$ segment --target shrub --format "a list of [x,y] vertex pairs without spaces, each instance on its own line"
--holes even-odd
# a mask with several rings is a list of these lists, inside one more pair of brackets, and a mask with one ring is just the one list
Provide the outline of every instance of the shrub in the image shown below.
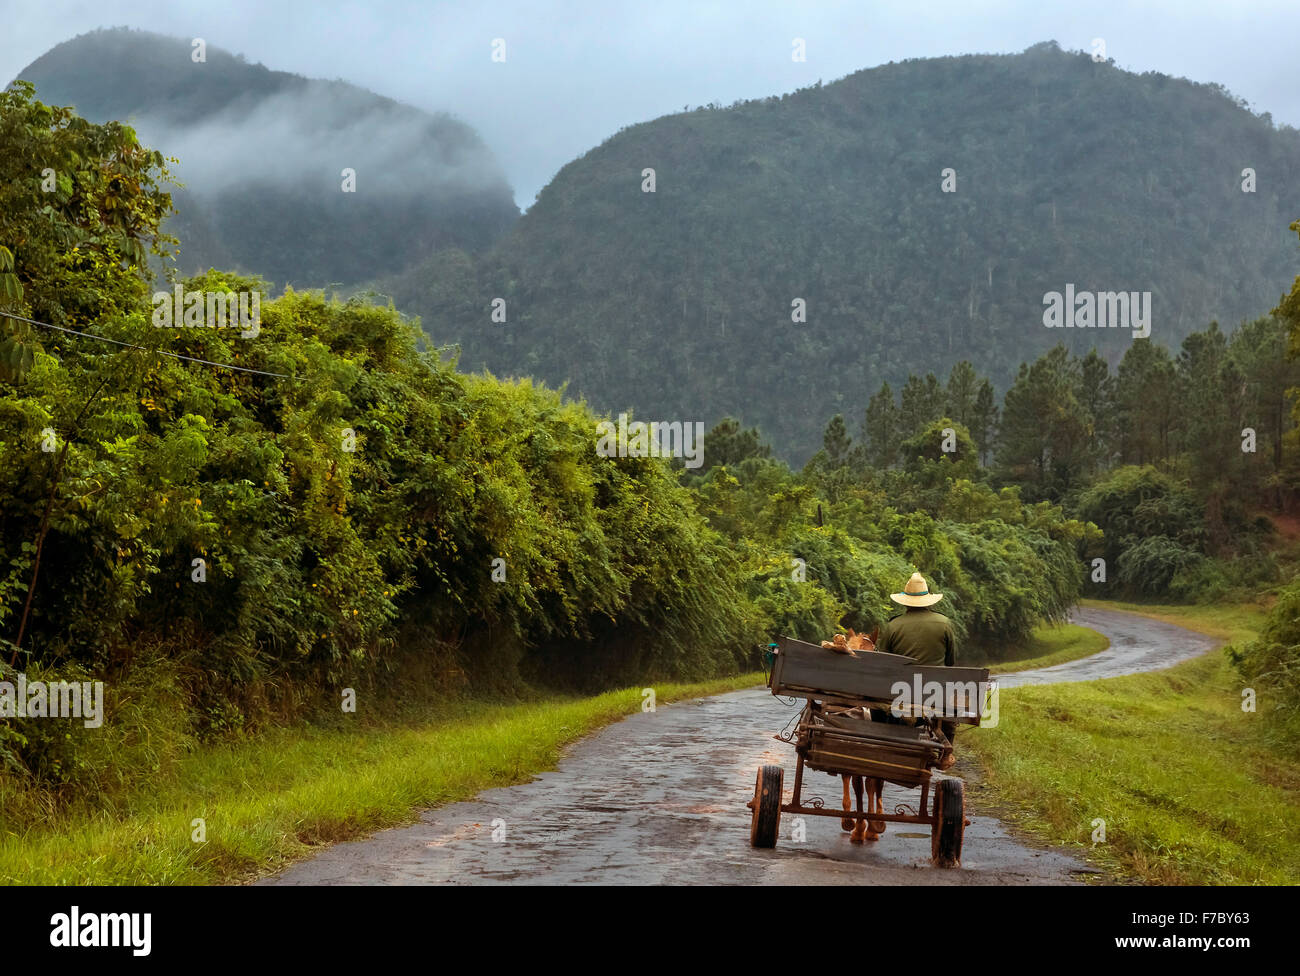
[[1205,556],[1164,535],[1157,535],[1135,540],[1119,553],[1116,563],[1118,582],[1129,592],[1144,596],[1153,596],[1167,592],[1175,575],[1193,568],[1205,562]]
[[1257,688],[1259,713],[1272,719],[1274,733],[1293,741],[1300,732],[1300,583],[1292,583],[1281,592],[1257,638],[1244,644],[1229,646],[1226,652],[1243,677]]

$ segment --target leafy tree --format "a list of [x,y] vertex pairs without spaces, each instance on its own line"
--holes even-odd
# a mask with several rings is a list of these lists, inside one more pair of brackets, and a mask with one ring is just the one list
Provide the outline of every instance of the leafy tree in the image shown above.
[[964,426],[944,416],[933,422],[917,434],[903,442],[900,452],[904,459],[904,469],[915,477],[922,484],[929,486],[955,479],[975,479],[979,476],[977,450],[969,433]]
[[1287,355],[1288,336],[1286,322],[1277,316],[1270,316],[1243,323],[1230,339],[1230,355],[1245,384],[1244,416],[1247,424],[1257,430],[1259,456],[1268,458],[1270,469],[1267,479],[1256,479],[1262,496],[1269,497],[1276,508],[1281,509],[1287,497],[1294,495],[1295,487],[1284,475],[1284,445],[1288,434],[1294,427],[1289,392],[1300,385],[1300,362]]
[[[44,346],[29,318],[64,328],[113,336],[148,293],[146,254],[158,254],[169,239],[158,228],[172,201],[158,186],[169,178],[161,156],[139,145],[132,130],[115,122],[97,127],[76,116],[71,109],[47,106],[35,100],[32,85],[18,81],[0,94],[0,312],[9,311],[22,319],[0,316],[0,379],[20,384],[44,354]],[[98,355],[105,347],[92,340],[52,333],[56,349],[67,351],[71,366],[56,395],[43,402],[23,397],[16,410],[27,420],[42,419],[41,431],[61,432],[64,439],[57,451],[49,451],[12,496],[31,517],[20,548],[7,562],[8,574],[0,580],[0,602],[10,593],[22,593],[21,610],[0,605],[0,622],[17,615],[10,661],[14,663],[28,628],[51,525],[68,512],[63,483],[72,439],[93,416],[96,403],[134,364],[135,354]],[[34,463],[37,440],[14,446]],[[5,527],[17,533],[18,522]]]
[[1242,479],[1243,456],[1241,435],[1244,419],[1243,378],[1229,354],[1226,337],[1213,322],[1208,330],[1187,336],[1177,361],[1180,375],[1184,409],[1181,426],[1185,440],[1184,445],[1196,473],[1196,483],[1204,499],[1206,528],[1212,550],[1222,550],[1230,544],[1230,521],[1241,521],[1240,498],[1236,489]]
[[[170,178],[161,154],[141,147],[130,127],[114,122],[96,126],[75,115],[71,108],[47,106],[35,100],[33,85],[18,81],[0,93],[0,310],[79,331],[131,312],[149,293],[145,264],[148,253],[159,255],[169,239],[158,227],[171,208],[171,196],[160,188]],[[0,374],[14,380],[27,372],[43,344],[32,326],[14,319],[0,317]],[[80,348],[79,340],[59,339],[64,348]]]
[[1097,525],[1104,534],[1104,547],[1085,550],[1083,556],[1101,555],[1106,560],[1108,589],[1120,582],[1135,592],[1150,594],[1167,585],[1177,571],[1190,564],[1194,555],[1203,553],[1207,538],[1203,509],[1190,484],[1150,466],[1121,466],[1104,475],[1081,492],[1075,510],[1077,517]]

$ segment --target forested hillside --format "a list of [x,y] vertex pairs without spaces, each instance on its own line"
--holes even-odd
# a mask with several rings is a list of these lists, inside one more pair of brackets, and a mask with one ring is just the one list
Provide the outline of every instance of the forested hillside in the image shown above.
[[[393,309],[299,292],[263,296],[260,332],[246,338],[207,317],[185,329],[154,328],[145,254],[166,245],[158,227],[171,208],[165,160],[117,122],[99,126],[34,100],[30,84],[0,93],[0,479],[0,675],[103,677],[109,738],[62,725],[0,726],[0,807],[46,810],[46,795],[96,797],[152,770],[199,740],[337,711],[341,688],[378,687],[394,700],[419,692],[519,694],[531,685],[597,687],[664,676],[701,677],[757,665],[756,645],[782,633],[817,639],[845,622],[870,629],[890,613],[889,596],[916,566],[947,590],[957,633],[970,649],[1011,647],[1039,623],[1061,619],[1081,591],[1080,548],[1095,544],[1099,533],[1050,502],[1023,506],[1015,489],[995,490],[974,466],[945,459],[900,474],[904,490],[886,494],[825,464],[800,473],[765,455],[755,438],[722,425],[704,445],[709,467],[685,476],[666,457],[606,456],[597,449],[598,413],[539,385],[464,374],[420,346],[417,329]],[[258,280],[216,270],[180,283],[197,295],[256,291]],[[47,194],[35,157],[67,175]]]
[[[1273,307],[1294,266],[1295,241],[1286,226],[1300,214],[1300,133],[1255,115],[1221,88],[1150,73],[1139,76],[1044,43],[1018,55],[954,57],[889,64],[787,95],[724,107],[708,106],[628,128],[562,169],[509,236],[479,261],[449,250],[379,285],[439,343],[460,342],[465,366],[564,382],[602,408],[634,407],[645,417],[713,421],[728,414],[758,425],[779,453],[801,464],[814,450],[827,415],[859,413],[883,380],[899,387],[909,372],[945,374],[955,360],[968,359],[1002,391],[1015,377],[1016,365],[1061,342],[1078,354],[1095,345],[1113,368],[1132,341],[1132,329],[1047,329],[1043,295],[1064,289],[1151,292],[1151,338],[1172,348],[1213,319],[1230,328]],[[806,302],[806,322],[791,321],[794,299]],[[505,299],[505,323],[490,318],[496,298]],[[655,191],[643,192],[645,169],[654,169]],[[1253,193],[1241,189],[1247,168],[1256,173]],[[954,170],[955,192],[941,189],[947,168]]]
[[1050,501],[1103,530],[1092,547],[1079,550],[1082,559],[1103,558],[1108,568],[1088,589],[1094,594],[1194,599],[1278,581],[1283,575],[1271,552],[1277,541],[1269,516],[1285,520],[1294,509],[1300,450],[1294,415],[1294,392],[1300,385],[1300,363],[1287,353],[1293,325],[1280,313],[1248,322],[1229,337],[1214,323],[1189,335],[1176,351],[1147,339],[1135,340],[1113,371],[1095,350],[1076,356],[1061,344],[1021,367],[1001,404],[992,399],[990,383],[967,360],[956,364],[942,383],[934,374],[909,377],[898,394],[884,383],[856,421],[837,414],[825,427],[821,447],[806,469],[839,485],[879,484],[888,498],[907,498],[918,471],[933,463],[945,462],[949,472],[1012,488],[1026,501]]
[[[512,193],[496,160],[470,127],[450,116],[429,114],[340,81],[315,80],[266,68],[209,45],[198,63],[191,40],[119,28],[92,32],[56,46],[20,72],[46,103],[73,106],[90,121],[118,120],[131,124],[146,143],[179,161],[174,172],[186,188],[175,193],[178,213],[165,229],[182,240],[178,270],[189,275],[213,266],[258,273],[277,286],[347,284],[403,269],[432,251],[451,246],[473,252],[492,244],[518,217]],[[342,192],[344,168],[355,170],[356,192]]]

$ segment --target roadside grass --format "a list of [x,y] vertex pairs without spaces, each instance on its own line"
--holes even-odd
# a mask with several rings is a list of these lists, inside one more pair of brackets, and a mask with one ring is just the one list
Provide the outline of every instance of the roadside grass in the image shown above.
[[[1259,714],[1242,712],[1242,681],[1221,652],[1214,652],[1166,670],[1105,680],[1002,690],[999,726],[966,732],[965,743],[980,761],[989,788],[1019,812],[1011,817],[1021,828],[1045,841],[1075,847],[1086,859],[1147,884],[1300,884],[1300,757],[1268,744]],[[1087,605],[1110,609],[1129,609],[1225,638],[1247,638],[1264,611],[1256,607],[1154,607],[1091,601]],[[1105,842],[1092,843],[1097,819],[1105,821]]]
[[[173,774],[103,802],[98,808],[85,804],[64,809],[23,830],[6,823],[0,810],[0,882],[9,884],[134,885],[214,884],[252,880],[312,854],[319,846],[361,836],[379,829],[412,822],[418,809],[469,799],[484,789],[521,783],[555,766],[565,745],[642,708],[642,688],[631,688],[587,698],[553,698],[525,704],[454,703],[421,723],[322,728],[308,726],[273,729],[247,740],[201,747],[182,758]],[[761,673],[697,683],[653,685],[658,704],[762,684]],[[205,821],[206,841],[192,840],[197,817]]]
[[1035,629],[1029,641],[1018,651],[1016,659],[989,664],[991,673],[998,674],[1011,673],[1031,669],[1054,666],[1098,653],[1108,648],[1111,643],[1108,638],[1094,630],[1073,624],[1044,625]]

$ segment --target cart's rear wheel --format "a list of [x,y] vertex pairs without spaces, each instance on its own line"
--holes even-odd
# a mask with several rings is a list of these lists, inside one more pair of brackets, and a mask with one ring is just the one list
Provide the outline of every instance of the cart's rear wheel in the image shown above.
[[946,868],[959,867],[962,847],[965,820],[964,807],[964,783],[957,779],[943,779],[937,783],[934,799],[933,812],[935,821],[932,827],[932,861],[936,866]]
[[751,834],[751,846],[758,848],[774,848],[778,837],[783,791],[783,767],[776,765],[764,765],[758,769],[752,809]]

